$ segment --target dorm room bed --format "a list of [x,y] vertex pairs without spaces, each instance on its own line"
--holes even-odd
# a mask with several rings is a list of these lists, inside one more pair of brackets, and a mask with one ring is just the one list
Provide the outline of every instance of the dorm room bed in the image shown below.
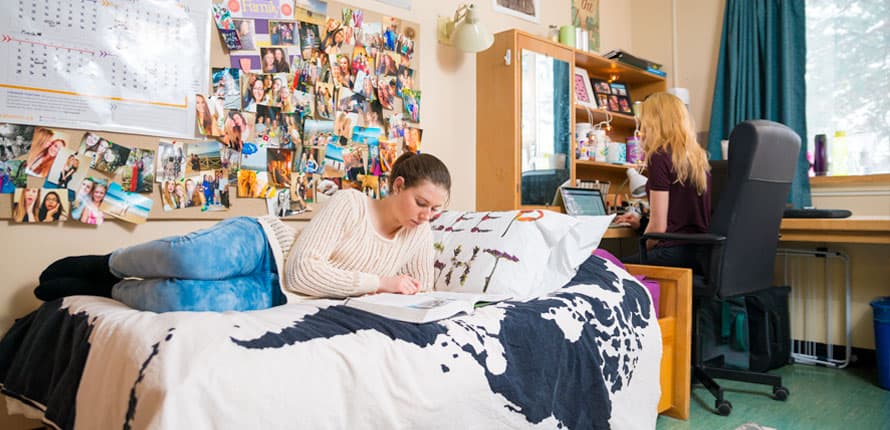
[[438,322],[419,325],[390,320],[327,300],[290,304],[260,311],[214,313],[186,312],[156,313],[136,311],[108,298],[77,296],[47,303],[15,323],[0,343],[0,381],[11,413],[25,413],[55,428],[387,428],[654,428],[657,410],[683,417],[688,408],[688,317],[680,315],[689,304],[687,271],[657,273],[642,265],[630,269],[663,280],[661,319],[656,319],[649,294],[629,273],[598,257],[589,257],[569,284],[549,294],[526,301],[504,302]]

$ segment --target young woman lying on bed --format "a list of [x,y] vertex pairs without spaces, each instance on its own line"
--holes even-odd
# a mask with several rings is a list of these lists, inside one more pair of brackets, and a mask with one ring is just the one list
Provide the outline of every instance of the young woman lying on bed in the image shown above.
[[431,289],[433,284],[433,238],[427,222],[449,197],[451,181],[447,167],[433,155],[405,153],[394,163],[392,170],[391,194],[382,200],[372,200],[356,190],[339,191],[299,234],[275,217],[240,217],[222,221],[211,228],[116,250],[110,254],[67,257],[53,263],[42,272],[35,296],[46,301],[70,295],[85,294],[112,297],[134,308],[159,312],[183,310],[199,311],[254,310],[284,304],[289,296],[341,298],[375,292],[410,294]]

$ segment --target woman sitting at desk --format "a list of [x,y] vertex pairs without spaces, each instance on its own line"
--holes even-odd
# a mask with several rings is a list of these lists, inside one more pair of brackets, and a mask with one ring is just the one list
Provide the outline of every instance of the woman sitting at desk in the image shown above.
[[[679,98],[667,93],[651,94],[641,105],[641,124],[642,144],[645,154],[648,179],[646,187],[650,205],[650,217],[641,219],[640,214],[628,213],[616,218],[615,222],[627,222],[634,228],[647,233],[707,233],[710,221],[710,169],[705,151],[696,140],[693,122],[684,104]],[[647,256],[645,264],[691,268],[696,269],[696,246],[679,242],[650,240],[646,242]],[[626,263],[643,263],[638,254],[621,259]]]

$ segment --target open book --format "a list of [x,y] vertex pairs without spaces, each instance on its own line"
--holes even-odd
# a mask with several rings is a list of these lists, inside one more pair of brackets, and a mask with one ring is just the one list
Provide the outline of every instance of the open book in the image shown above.
[[423,323],[443,319],[463,312],[472,313],[476,306],[507,300],[508,296],[501,295],[448,292],[428,292],[411,295],[385,293],[361,296],[347,299],[345,305],[396,320],[418,323]]

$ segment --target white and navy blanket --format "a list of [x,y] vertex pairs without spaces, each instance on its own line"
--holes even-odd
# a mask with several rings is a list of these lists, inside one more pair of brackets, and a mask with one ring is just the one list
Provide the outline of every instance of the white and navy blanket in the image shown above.
[[261,311],[216,313],[176,312],[160,314],[136,311],[110,299],[80,296],[49,302],[16,323],[0,342],[0,381],[4,395],[37,409],[47,424],[62,429],[243,429],[247,428],[488,429],[495,428],[654,429],[659,396],[660,332],[647,290],[626,272],[597,257],[590,257],[570,284],[548,295],[524,302],[505,302],[435,323],[413,324],[390,320],[327,300],[291,304]]

